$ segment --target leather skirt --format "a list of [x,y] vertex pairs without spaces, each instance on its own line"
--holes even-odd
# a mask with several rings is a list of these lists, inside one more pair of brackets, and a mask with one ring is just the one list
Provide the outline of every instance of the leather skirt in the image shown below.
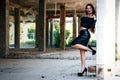
[[86,46],[87,46],[88,43],[90,38],[90,34],[88,30],[86,29],[84,29],[79,32],[79,36],[74,39],[71,44],[71,45],[80,44]]

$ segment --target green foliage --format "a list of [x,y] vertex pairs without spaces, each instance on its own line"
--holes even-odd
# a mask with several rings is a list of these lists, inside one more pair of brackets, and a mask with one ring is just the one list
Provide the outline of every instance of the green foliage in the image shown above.
[[70,30],[66,30],[66,39],[65,37],[66,41],[66,47],[70,47],[71,46],[72,38],[70,35],[71,34]]
[[34,33],[35,31],[35,29],[33,29],[29,28],[28,31],[28,33]]
[[90,45],[94,47],[96,47],[96,40],[92,40],[91,42],[90,40]]
[[57,22],[54,23],[55,28],[55,32],[56,31],[60,32],[60,24]]
[[[55,25],[54,36],[54,46],[59,47],[60,47],[60,27],[59,23],[56,22],[54,25]],[[70,47],[71,41],[72,43],[72,37],[69,35],[71,34],[70,30],[66,30],[65,32],[66,34],[65,41],[66,47]]]
[[31,40],[31,41],[22,42],[21,44],[29,44],[27,45],[31,44],[35,44],[35,40]]
[[54,36],[54,46],[59,47],[60,47],[60,28],[59,23],[55,23],[54,26],[55,24]]
[[59,47],[60,47],[60,33],[58,31],[54,31],[54,46]]
[[119,62],[120,60],[120,54],[117,53],[116,56],[116,58]]
[[70,34],[70,30],[66,30],[66,38],[64,39],[67,39],[71,33]]
[[34,27],[30,27],[28,30],[28,34],[27,34],[29,39],[34,39],[35,28]]

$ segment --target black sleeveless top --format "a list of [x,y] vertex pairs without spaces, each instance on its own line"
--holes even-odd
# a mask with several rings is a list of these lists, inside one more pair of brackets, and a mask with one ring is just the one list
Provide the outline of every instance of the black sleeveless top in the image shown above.
[[91,28],[94,29],[95,27],[96,20],[93,19],[95,18],[86,17],[82,17],[81,20],[81,26],[86,28],[87,29]]

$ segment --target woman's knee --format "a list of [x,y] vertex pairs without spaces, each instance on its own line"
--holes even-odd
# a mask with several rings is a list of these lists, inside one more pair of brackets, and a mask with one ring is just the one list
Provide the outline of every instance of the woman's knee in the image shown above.
[[81,55],[85,55],[85,50],[81,49],[80,48],[80,53]]

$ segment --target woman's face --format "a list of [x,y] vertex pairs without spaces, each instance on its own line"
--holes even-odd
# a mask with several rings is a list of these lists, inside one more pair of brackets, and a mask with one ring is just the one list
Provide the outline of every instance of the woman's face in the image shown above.
[[86,10],[88,14],[92,14],[92,7],[91,6],[87,6]]

